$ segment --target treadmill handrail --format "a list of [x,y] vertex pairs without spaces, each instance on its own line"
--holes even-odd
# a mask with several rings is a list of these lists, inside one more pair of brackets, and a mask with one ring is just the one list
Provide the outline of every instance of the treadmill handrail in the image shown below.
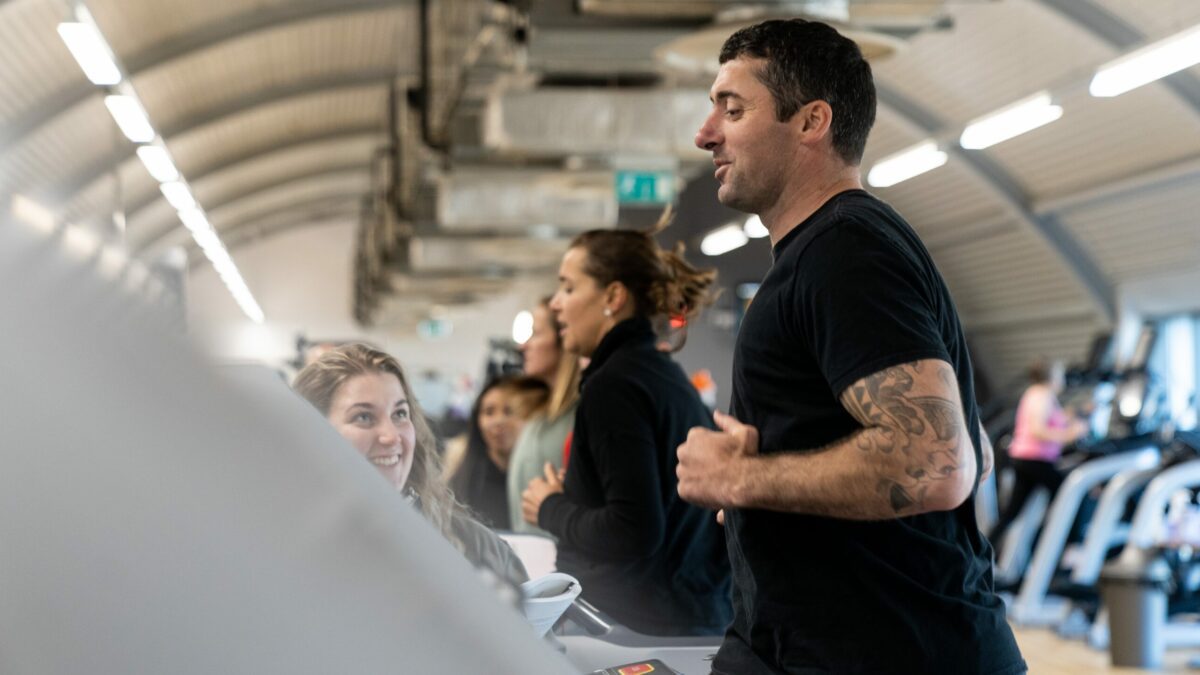
[[1145,486],[1162,470],[1157,467],[1146,469],[1131,469],[1120,473],[1111,480],[1104,490],[1084,539],[1080,553],[1079,561],[1072,573],[1071,579],[1074,584],[1089,586],[1096,584],[1107,553],[1129,499],[1137,490]]
[[1041,605],[1047,593],[1051,579],[1063,552],[1066,540],[1078,510],[1087,492],[1097,485],[1130,468],[1148,468],[1158,463],[1160,453],[1155,446],[1088,461],[1070,472],[1052,501],[1042,532],[1037,542],[1032,560],[1028,568],[1013,610],[1018,613]]
[[1160,522],[1172,494],[1181,489],[1200,487],[1200,460],[1192,460],[1166,470],[1153,479],[1148,486],[1135,511],[1128,542],[1128,546],[1148,547],[1154,545],[1154,538],[1157,533],[1156,523]]

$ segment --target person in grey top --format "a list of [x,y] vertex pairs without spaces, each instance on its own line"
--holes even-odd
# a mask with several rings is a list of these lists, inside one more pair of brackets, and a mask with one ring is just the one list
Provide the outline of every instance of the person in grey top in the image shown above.
[[512,530],[516,532],[552,536],[547,532],[524,520],[522,516],[522,494],[534,478],[543,476],[548,463],[552,472],[562,471],[564,464],[564,451],[574,424],[579,392],[580,369],[578,355],[565,351],[557,324],[549,308],[550,297],[546,297],[533,310],[533,333],[521,347],[525,375],[543,380],[551,387],[550,397],[546,405],[532,416],[519,437],[509,464],[507,491]]

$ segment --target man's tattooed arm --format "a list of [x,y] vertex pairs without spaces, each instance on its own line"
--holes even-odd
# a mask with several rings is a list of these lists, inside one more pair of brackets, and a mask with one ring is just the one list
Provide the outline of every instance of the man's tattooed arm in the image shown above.
[[923,360],[889,368],[855,382],[840,395],[842,405],[864,428],[816,452],[787,452],[755,457],[739,480],[737,506],[804,513],[859,520],[881,520],[958,507],[974,487],[976,463],[954,372],[948,363],[938,360]]
[[[897,516],[956,507],[969,492],[974,479],[974,457],[953,370],[947,362],[926,360],[889,368],[862,379],[845,390],[841,396],[842,405],[864,428],[852,436],[855,447],[863,454],[863,461],[874,462],[880,454],[886,457],[881,466],[891,468],[882,470],[876,483],[876,491],[887,500]],[[963,467],[969,463],[969,474]]]

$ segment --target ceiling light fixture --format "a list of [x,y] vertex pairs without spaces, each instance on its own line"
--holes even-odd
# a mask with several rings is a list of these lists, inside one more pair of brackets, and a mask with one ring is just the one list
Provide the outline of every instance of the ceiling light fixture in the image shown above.
[[115,62],[106,42],[98,30],[92,25],[80,22],[63,22],[58,25],[57,31],[88,79],[93,83],[100,86],[110,86],[119,83],[122,79],[121,73]]
[[964,149],[980,150],[1010,139],[1050,123],[1062,117],[1063,109],[1059,106],[1053,104],[1049,91],[1043,91],[973,121],[964,130],[960,138],[960,144]]
[[942,151],[934,141],[927,141],[883,158],[874,165],[868,174],[868,182],[871,186],[880,188],[889,187],[942,166],[948,161],[948,154]]
[[756,214],[752,214],[745,222],[743,226],[743,231],[748,238],[755,239],[763,238],[768,236],[769,232],[763,223],[760,217]]
[[137,148],[137,155],[147,170],[154,179],[161,183],[171,182],[178,180],[180,175],[169,153],[163,145],[147,145]]
[[173,181],[164,183],[160,185],[160,190],[169,203],[178,211],[186,211],[197,208],[197,204],[186,183],[179,181]]
[[1091,81],[1089,91],[1094,97],[1114,97],[1200,63],[1200,24],[1184,31],[1131,52],[1100,67]]
[[105,104],[124,135],[131,141],[135,143],[148,143],[154,140],[156,135],[140,103],[133,97],[122,95],[107,95],[105,99]]
[[729,223],[708,233],[703,239],[700,246],[701,252],[708,256],[718,256],[746,245],[749,239],[739,223]]

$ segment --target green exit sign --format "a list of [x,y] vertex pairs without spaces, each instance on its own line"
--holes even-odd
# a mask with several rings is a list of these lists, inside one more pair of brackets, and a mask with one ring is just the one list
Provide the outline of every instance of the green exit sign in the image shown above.
[[615,174],[615,185],[619,204],[666,204],[673,201],[675,176],[672,171],[652,171],[618,170]]
[[444,339],[450,336],[453,332],[453,325],[449,320],[439,319],[427,319],[417,323],[417,331],[419,336],[428,341],[436,341]]

